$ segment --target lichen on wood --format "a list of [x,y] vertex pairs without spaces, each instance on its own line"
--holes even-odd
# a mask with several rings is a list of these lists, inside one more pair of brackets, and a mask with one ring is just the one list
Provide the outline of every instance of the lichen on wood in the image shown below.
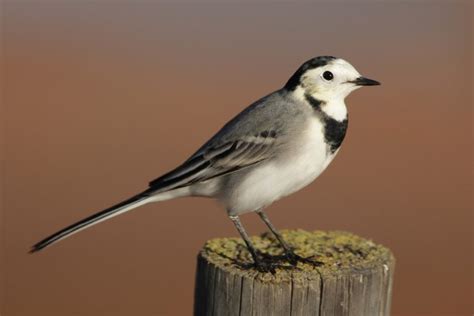
[[[277,268],[275,273],[260,273],[248,267],[252,265],[252,258],[241,238],[216,238],[206,242],[200,255],[220,268],[243,276],[256,277],[263,281],[270,281],[274,282],[303,279],[311,279],[311,274],[318,278],[320,274],[336,274],[343,273],[349,269],[362,271],[381,265],[393,259],[391,252],[386,248],[369,240],[344,231],[316,231],[310,232],[300,229],[296,230],[283,230],[282,234],[285,239],[294,249],[295,253],[305,258],[310,258],[321,263],[319,266],[300,262],[293,269],[290,264],[282,261],[281,268]],[[255,236],[251,238],[255,246],[260,252],[273,256],[283,256],[283,250],[273,235],[267,232],[259,236]]]
[[312,263],[299,262],[293,267],[283,255],[283,250],[273,235],[269,233],[251,238],[264,260],[271,260],[279,265],[274,272],[258,272],[253,266],[252,258],[241,238],[218,238],[207,241],[198,256],[196,278],[194,316],[245,315],[263,315],[284,316],[288,315],[341,316],[388,316],[390,312],[391,293],[395,261],[393,256],[388,249],[371,241],[350,233],[339,231],[326,232],[320,231],[288,230],[282,232],[285,239],[300,257],[310,258]]

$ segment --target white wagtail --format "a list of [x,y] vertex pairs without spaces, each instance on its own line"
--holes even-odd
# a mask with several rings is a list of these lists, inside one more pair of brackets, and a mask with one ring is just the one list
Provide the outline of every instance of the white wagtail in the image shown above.
[[353,66],[344,60],[330,56],[320,56],[303,63],[282,88],[262,98],[249,106],[229,122],[186,161],[175,169],[150,182],[148,189],[120,203],[84,219],[63,229],[39,242],[33,246],[31,252],[36,252],[56,242],[93,225],[148,203],[189,196],[199,196],[215,198],[224,205],[231,219],[245,242],[257,268],[261,270],[268,270],[268,266],[259,256],[240,221],[239,215],[254,211],[258,214],[275,236],[284,249],[287,257],[290,262],[300,259],[270,222],[263,209],[273,202],[306,186],[319,176],[336,155],[343,140],[348,126],[347,110],[343,99],[360,86],[379,85],[379,82],[361,76]]

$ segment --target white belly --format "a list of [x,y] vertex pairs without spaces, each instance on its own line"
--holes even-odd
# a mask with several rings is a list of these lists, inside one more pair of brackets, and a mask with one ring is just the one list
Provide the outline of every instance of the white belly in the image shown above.
[[[301,189],[310,183],[320,175],[332,160],[337,152],[331,155],[324,140],[323,127],[316,118],[310,122],[308,127],[298,142],[300,146],[296,147],[283,157],[262,164],[232,181],[232,188],[228,187],[220,198],[227,208],[230,214],[236,215],[257,210],[264,207],[281,198]],[[236,173],[235,177],[239,177]]]

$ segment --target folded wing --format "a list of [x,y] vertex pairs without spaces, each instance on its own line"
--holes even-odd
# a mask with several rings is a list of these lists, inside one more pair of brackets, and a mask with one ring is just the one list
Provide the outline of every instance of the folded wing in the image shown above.
[[213,144],[205,147],[192,156],[180,166],[168,173],[154,180],[149,183],[150,189],[157,192],[175,189],[231,173],[236,171],[259,163],[270,158],[274,155],[277,143],[277,134],[273,131],[264,131],[256,135],[247,136],[217,144]]

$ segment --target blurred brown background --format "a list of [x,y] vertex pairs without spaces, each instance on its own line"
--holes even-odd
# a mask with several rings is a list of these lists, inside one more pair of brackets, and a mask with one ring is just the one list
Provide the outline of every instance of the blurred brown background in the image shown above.
[[[205,241],[213,237],[238,235],[231,222],[215,202],[203,199],[184,199],[149,205],[89,229],[37,255],[27,255],[28,247],[46,235],[145,188],[147,182],[180,163],[237,112],[256,99],[282,86],[301,63],[314,56],[329,54],[346,58],[363,74],[383,82],[381,87],[361,89],[349,97],[350,128],[342,150],[327,171],[313,185],[273,205],[268,211],[275,225],[281,228],[348,230],[389,246],[398,257],[392,310],[394,315],[471,315],[472,310],[472,6],[470,1],[412,2],[329,2],[292,4],[265,2],[255,4],[237,2],[173,3],[95,1],[2,2],[3,94],[1,120],[3,134],[2,159],[2,286],[1,315],[190,315],[192,310],[195,256]],[[254,214],[242,218],[252,235],[265,229]]]

